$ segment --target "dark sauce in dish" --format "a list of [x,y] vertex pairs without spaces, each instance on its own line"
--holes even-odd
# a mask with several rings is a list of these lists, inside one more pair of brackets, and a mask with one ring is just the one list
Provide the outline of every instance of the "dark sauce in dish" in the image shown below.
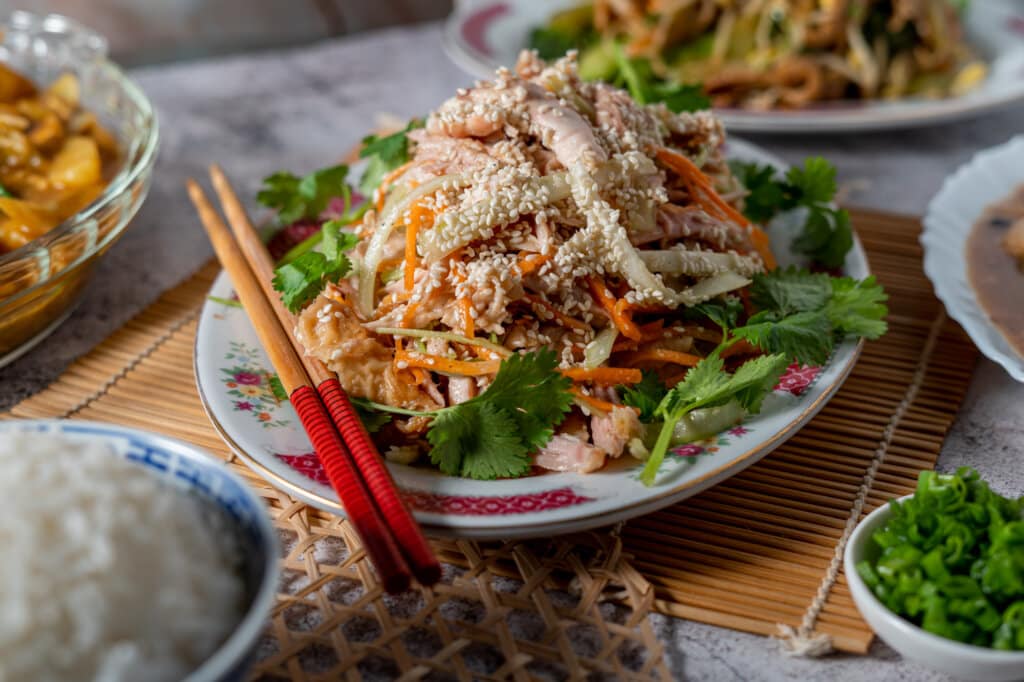
[[1009,197],[988,207],[973,227],[967,243],[967,259],[969,280],[977,295],[980,305],[1018,353],[1024,356],[1024,273],[1015,257],[1010,254],[1004,243],[1007,234],[1018,221],[1024,220],[1024,184]]

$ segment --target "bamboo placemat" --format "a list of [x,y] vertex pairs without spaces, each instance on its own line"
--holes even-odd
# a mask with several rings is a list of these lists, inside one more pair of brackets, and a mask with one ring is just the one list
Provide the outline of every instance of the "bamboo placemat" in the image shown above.
[[257,670],[262,679],[350,679],[370,670],[395,677],[476,679],[585,678],[596,674],[621,679],[669,679],[661,649],[645,617],[651,610],[756,633],[773,634],[788,626],[797,649],[813,652],[827,642],[844,651],[865,652],[873,636],[853,607],[838,561],[846,535],[858,518],[889,498],[912,490],[918,470],[932,467],[967,387],[977,354],[960,329],[947,320],[922,272],[916,219],[857,211],[853,218],[874,270],[891,295],[890,331],[882,340],[868,344],[851,377],[819,416],[776,452],[744,472],[684,503],[627,523],[621,533],[604,531],[544,541],[497,543],[438,541],[436,547],[449,564],[443,585],[399,600],[384,597],[348,524],[295,501],[266,484],[233,458],[208,422],[195,391],[191,357],[198,310],[217,270],[210,266],[169,292],[77,362],[46,390],[16,406],[3,417],[32,418],[60,416],[113,422],[164,432],[191,441],[223,457],[263,495],[286,542],[285,577]]

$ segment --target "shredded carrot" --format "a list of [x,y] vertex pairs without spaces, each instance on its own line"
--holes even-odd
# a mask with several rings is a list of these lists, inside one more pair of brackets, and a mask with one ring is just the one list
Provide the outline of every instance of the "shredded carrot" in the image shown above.
[[741,355],[747,355],[757,353],[758,349],[744,339],[740,339],[727,347],[720,353],[721,358],[726,358]]
[[642,374],[640,370],[631,368],[601,367],[592,368],[575,367],[561,370],[560,371],[563,375],[577,382],[585,381],[603,385],[632,384],[639,383],[642,379]]
[[473,338],[475,334],[475,323],[472,314],[473,307],[471,299],[468,296],[459,300],[459,304],[463,320],[463,332],[466,337]]
[[621,406],[611,402],[607,401],[585,394],[577,387],[573,386],[569,390],[578,400],[586,404],[589,408],[599,410],[605,412],[609,412],[616,408]]
[[628,304],[624,299],[616,300],[612,293],[604,282],[594,277],[589,277],[588,282],[593,296],[608,313],[619,332],[628,338],[635,340],[641,340],[643,335],[639,327],[633,322],[627,309]]
[[571,317],[559,310],[551,303],[533,295],[528,294],[524,294],[522,298],[533,305],[543,308],[551,313],[555,319],[565,326],[572,328],[586,329],[587,325],[581,321]]
[[678,174],[687,186],[693,199],[704,208],[709,214],[732,221],[748,230],[755,250],[761,257],[767,269],[771,270],[776,268],[776,261],[770,249],[769,239],[764,230],[750,221],[721,197],[714,188],[709,178],[687,157],[662,147],[657,153],[658,160]]
[[412,162],[409,161],[390,172],[382,178],[381,182],[377,189],[376,209],[379,214],[382,209],[384,204],[387,191],[391,183],[408,169]]
[[406,328],[410,327],[414,316],[419,305],[419,302],[411,302],[407,307],[400,322],[400,327]]
[[441,373],[465,376],[479,376],[497,373],[501,365],[501,360],[489,360],[473,361],[457,360],[435,355],[416,352],[398,351],[395,357],[396,362],[403,363],[410,368],[420,368]]
[[550,260],[550,256],[534,252],[521,251],[518,256],[518,266],[522,275],[527,275],[539,269],[541,265]]
[[628,356],[627,361],[633,363],[648,361],[667,362],[689,367],[695,366],[699,362],[701,358],[693,354],[662,348],[652,348],[632,353]]

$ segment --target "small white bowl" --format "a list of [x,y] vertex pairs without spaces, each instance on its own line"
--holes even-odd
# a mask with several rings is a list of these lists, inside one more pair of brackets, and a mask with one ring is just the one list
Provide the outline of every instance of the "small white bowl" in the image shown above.
[[[861,614],[874,631],[888,644],[906,658],[938,671],[966,680],[985,682],[1010,682],[1024,679],[1024,651],[1003,651],[961,643],[928,632],[897,615],[882,603],[865,583],[856,570],[856,564],[879,551],[871,536],[889,520],[891,512],[887,503],[870,514],[859,523],[851,536],[844,553],[844,569],[853,599]],[[905,496],[901,501],[913,496]]]

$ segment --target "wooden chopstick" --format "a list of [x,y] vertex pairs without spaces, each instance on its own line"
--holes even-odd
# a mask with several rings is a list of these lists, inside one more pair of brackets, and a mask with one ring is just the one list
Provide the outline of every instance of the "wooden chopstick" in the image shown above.
[[404,502],[381,456],[335,375],[320,361],[307,355],[294,337],[295,318],[284,306],[272,286],[274,264],[270,255],[228,180],[218,165],[210,166],[211,178],[225,214],[249,266],[261,285],[266,298],[277,315],[301,361],[317,389],[356,463],[380,511],[388,523],[417,580],[424,585],[432,585],[440,579],[441,567],[422,531]]
[[198,184],[189,178],[188,191],[220,262],[231,278],[242,305],[246,311],[323,465],[332,486],[341,500],[347,516],[356,529],[388,592],[393,593],[403,592],[411,586],[409,569],[384,518],[380,513],[331,419],[313,388],[309,377],[234,239]]

